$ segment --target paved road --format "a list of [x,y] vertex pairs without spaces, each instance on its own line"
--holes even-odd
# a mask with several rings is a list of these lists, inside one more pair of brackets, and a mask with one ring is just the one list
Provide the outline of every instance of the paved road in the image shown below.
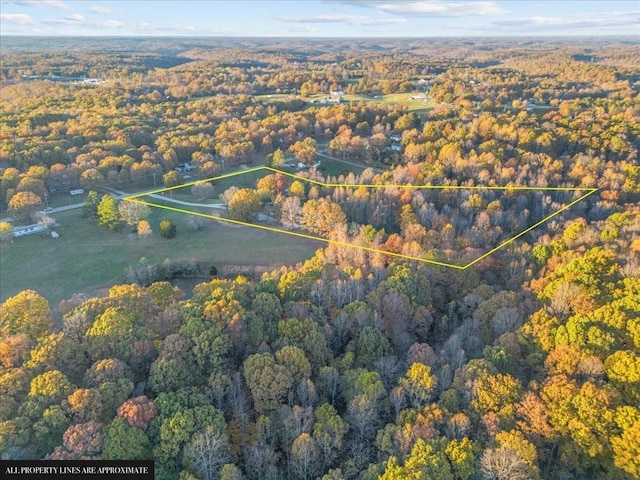
[[[80,208],[85,204],[83,203],[78,203],[76,204],[72,204],[60,207],[52,208],[52,209],[45,212],[48,215],[54,213],[71,210],[75,209]],[[5,217],[0,219],[0,221],[5,222],[12,222],[13,220],[9,217]],[[18,228],[20,227],[15,227]]]

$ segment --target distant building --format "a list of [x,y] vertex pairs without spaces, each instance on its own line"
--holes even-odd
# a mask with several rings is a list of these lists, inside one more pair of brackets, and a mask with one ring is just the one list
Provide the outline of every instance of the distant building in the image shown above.
[[334,104],[341,103],[341,98],[339,97],[335,97],[337,98],[325,98],[319,101],[321,102],[318,103],[325,104]]

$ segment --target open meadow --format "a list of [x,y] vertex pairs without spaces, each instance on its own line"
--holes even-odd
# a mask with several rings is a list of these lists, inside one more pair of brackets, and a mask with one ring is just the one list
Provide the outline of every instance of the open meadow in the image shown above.
[[[193,260],[210,266],[258,266],[277,267],[296,263],[309,258],[323,243],[204,219],[200,230],[194,231],[188,224],[188,215],[153,209],[150,221],[154,234],[146,241],[141,241],[128,225],[120,233],[114,233],[81,216],[81,209],[54,214],[59,226],[54,229],[61,235],[57,240],[49,236],[35,235],[13,239],[13,244],[1,246],[0,255],[0,297],[2,301],[24,289],[33,289],[48,299],[52,306],[76,292],[93,290],[124,281],[126,268],[139,262],[144,256],[149,264],[157,264],[167,260]],[[171,218],[177,226],[177,237],[171,240],[163,239],[158,233],[161,218]]]

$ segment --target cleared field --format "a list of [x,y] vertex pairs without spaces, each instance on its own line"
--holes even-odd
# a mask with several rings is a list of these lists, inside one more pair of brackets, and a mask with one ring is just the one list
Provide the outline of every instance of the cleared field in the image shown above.
[[[365,165],[356,165],[352,163],[345,163],[338,160],[334,160],[323,155],[316,157],[321,161],[321,165],[316,169],[322,176],[326,178],[330,176],[335,177],[342,175],[347,175],[350,173],[360,174],[368,167]],[[296,175],[301,173],[296,169],[288,167],[282,167],[281,170],[287,173],[296,174]]]
[[269,94],[255,95],[254,98],[260,101],[285,101],[300,98],[295,95],[288,93],[275,93],[273,94]]
[[[415,99],[410,98],[413,96],[417,97],[425,94],[421,92],[412,92],[410,93],[400,93],[375,96],[367,95],[344,95],[342,98],[342,103],[359,102],[361,101],[393,105],[406,105],[409,111],[420,113],[425,113],[435,107],[435,105],[425,101],[426,99],[419,98]],[[329,95],[314,95],[308,98],[301,98],[308,103],[314,102],[314,106],[322,105],[320,100],[326,99]]]
[[[154,234],[146,243],[140,241],[128,226],[122,233],[113,233],[89,220],[81,218],[79,209],[54,215],[60,226],[55,229],[60,235],[59,239],[37,235],[19,238],[10,246],[2,246],[0,250],[0,297],[2,301],[24,289],[34,289],[50,301],[52,306],[78,292],[105,287],[124,280],[124,274],[127,266],[135,264],[144,256],[150,264],[162,263],[165,259],[191,259],[213,265],[260,265],[277,267],[283,265],[294,264],[310,257],[316,249],[323,247],[323,243],[255,229],[250,227],[232,226],[207,219],[199,231],[192,231],[188,225],[188,215],[152,209],[151,224]],[[163,239],[158,235],[159,223],[162,218],[171,218],[177,225],[177,238],[170,240]]]
[[[405,93],[401,93],[381,95],[345,95],[341,97],[342,103],[359,102],[361,101],[393,105],[406,105],[409,111],[415,112],[419,114],[423,114],[434,108],[435,104],[430,103],[427,99],[417,98],[411,98],[425,96],[424,92],[409,92]],[[254,97],[256,100],[269,102],[286,101],[296,99],[307,103],[311,106],[317,107],[331,105],[331,103],[323,103],[323,101],[329,98],[335,98],[328,94],[317,94],[306,97],[302,97],[289,94],[270,94],[268,95],[258,95]]]

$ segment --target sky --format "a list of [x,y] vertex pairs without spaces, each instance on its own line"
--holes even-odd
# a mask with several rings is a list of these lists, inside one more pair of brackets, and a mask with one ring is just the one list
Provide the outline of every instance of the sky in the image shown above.
[[0,0],[0,35],[105,36],[234,36],[257,37],[428,37],[451,36],[569,36],[640,35],[640,0],[583,1],[539,0],[528,1],[510,0],[301,0],[294,1],[244,0],[177,0],[173,1],[153,0],[138,1],[134,0]]

